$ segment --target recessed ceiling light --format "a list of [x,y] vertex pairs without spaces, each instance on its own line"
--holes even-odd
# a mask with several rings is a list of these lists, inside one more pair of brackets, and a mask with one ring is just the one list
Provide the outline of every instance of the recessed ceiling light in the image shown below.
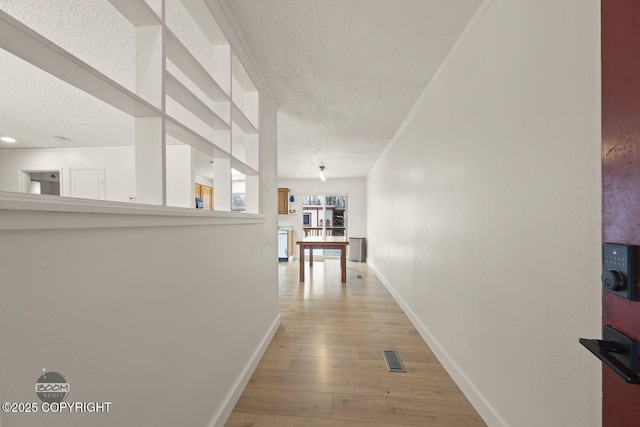
[[4,137],[0,137],[0,140],[7,143],[14,143],[18,141],[16,139],[11,137],[3,136]]

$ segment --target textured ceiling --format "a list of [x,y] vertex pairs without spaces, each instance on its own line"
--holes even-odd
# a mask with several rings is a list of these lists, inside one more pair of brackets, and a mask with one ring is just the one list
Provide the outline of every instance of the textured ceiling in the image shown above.
[[[279,176],[283,178],[316,178],[319,164],[325,164],[327,178],[364,176],[395,133],[479,5],[482,0],[226,0],[280,105],[278,118]],[[133,120],[128,116],[5,52],[0,51],[0,133],[15,136],[21,141],[16,145],[0,144],[0,148],[58,146],[132,145]],[[1,8],[131,90],[134,84],[134,28],[104,0],[0,0]],[[167,0],[168,21],[196,53],[201,51],[197,31],[190,31],[177,0]],[[71,141],[52,139],[53,134],[63,136]]]
[[[18,139],[17,143],[0,142],[0,149],[53,147],[57,148],[134,145],[134,119],[128,115],[13,55],[0,48],[0,136],[10,136]],[[107,0],[0,0],[0,9],[17,19],[130,90],[135,90],[135,29]],[[178,0],[166,0],[166,22],[207,68],[212,68],[213,60],[207,53],[209,48],[207,42]],[[212,177],[211,159],[200,152],[196,158],[196,174]],[[182,144],[171,137],[167,137],[167,144]],[[173,68],[174,73],[181,74]]]
[[[60,147],[114,145],[129,145],[133,144],[134,121],[131,117],[5,51],[0,49],[0,133],[18,138],[18,143],[14,145],[0,143],[0,148]],[[22,22],[129,89],[133,89],[135,76],[135,29],[107,1],[99,0],[70,1],[66,0],[0,0],[0,9]],[[54,134],[67,139],[53,139]]]
[[365,176],[384,148],[394,135],[480,4],[480,0],[226,0],[280,106],[278,118],[278,177],[283,178],[316,178],[319,165],[323,164],[328,178]]
[[[7,135],[18,139],[18,143],[11,144],[0,141],[0,148],[72,147],[94,146],[134,145],[134,121],[132,117],[45,72],[0,48],[0,135]],[[135,92],[135,29],[107,0],[0,0],[0,9],[12,16],[130,90]],[[178,0],[166,0],[166,17],[168,25],[209,69],[213,66],[204,37],[196,27]],[[179,74],[173,66],[172,72]],[[54,134],[65,139],[54,138]],[[169,143],[177,143],[169,138]]]

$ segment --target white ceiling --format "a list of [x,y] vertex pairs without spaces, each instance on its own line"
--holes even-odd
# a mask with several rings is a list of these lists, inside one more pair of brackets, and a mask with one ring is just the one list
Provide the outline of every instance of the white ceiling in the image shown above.
[[[318,166],[323,163],[328,178],[364,176],[392,137],[456,41],[482,0],[227,0],[231,9],[273,92],[280,104],[278,119],[278,175],[282,178],[317,178]],[[12,145],[0,142],[0,148],[130,145],[133,139],[133,119],[125,114],[0,49],[0,133],[18,138],[20,144]],[[64,0],[0,0],[1,8],[131,90],[134,78],[134,28],[104,0],[83,0],[79,2]],[[170,0],[167,7],[168,14],[177,16],[175,0]],[[69,140],[54,139],[53,135],[63,136]]]
[[226,0],[280,106],[278,118],[278,177],[283,178],[317,178],[319,165],[324,165],[327,178],[364,177],[384,148],[388,144],[478,8],[482,0]]
[[[134,145],[134,118],[36,67],[0,48],[0,136],[10,136],[17,139],[17,143],[0,142],[0,149],[92,147]],[[0,9],[28,26],[130,90],[135,91],[135,28],[106,0],[0,0]],[[202,52],[206,50],[192,21],[185,17],[185,11],[180,7],[179,0],[166,0],[166,20],[174,31],[179,34],[203,63],[210,66]],[[196,174],[213,178],[213,169],[210,164],[211,158],[198,152],[196,159]],[[167,144],[182,143],[167,135]]]
[[[13,146],[0,143],[0,148],[17,148],[132,145],[134,126],[133,118],[0,48],[0,133],[14,136],[19,142]],[[60,46],[131,90],[134,86],[135,74],[135,29],[105,0],[85,0],[81,2],[64,0],[0,0],[0,9],[22,22]],[[55,140],[54,135],[66,138]]]

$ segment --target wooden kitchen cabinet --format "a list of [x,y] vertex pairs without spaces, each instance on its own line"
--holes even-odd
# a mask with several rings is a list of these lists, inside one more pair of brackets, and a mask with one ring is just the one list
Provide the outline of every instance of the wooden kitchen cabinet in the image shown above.
[[195,196],[203,199],[203,208],[211,210],[213,209],[213,205],[214,189],[208,186],[195,183]]
[[289,189],[287,188],[278,188],[278,213],[281,214],[287,214],[288,212],[288,205]]

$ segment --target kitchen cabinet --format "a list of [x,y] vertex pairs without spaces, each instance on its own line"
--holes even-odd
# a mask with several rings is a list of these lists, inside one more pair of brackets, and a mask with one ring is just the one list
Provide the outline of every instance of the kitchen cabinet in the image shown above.
[[293,241],[293,230],[288,230],[288,234],[287,232],[288,238],[288,247],[287,254],[290,259],[293,255],[294,242]]
[[289,189],[287,188],[278,188],[278,213],[281,214],[287,214],[289,209],[288,210],[288,205]]
[[199,184],[195,184],[195,197],[202,198],[203,202],[203,208],[211,210],[213,209],[213,201],[214,189],[209,186]]

